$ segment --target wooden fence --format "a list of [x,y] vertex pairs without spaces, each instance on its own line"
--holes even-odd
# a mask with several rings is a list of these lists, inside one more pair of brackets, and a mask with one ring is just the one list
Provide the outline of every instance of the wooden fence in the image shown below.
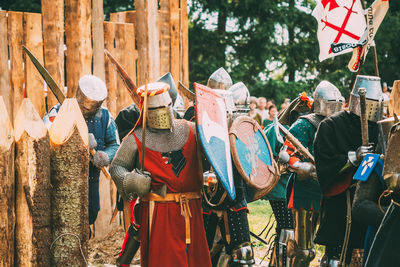
[[[121,109],[133,103],[122,81],[108,60],[104,57],[103,46],[111,52],[123,66],[139,87],[147,78],[151,82],[167,72],[171,72],[176,83],[181,80],[188,87],[188,18],[186,1],[174,0],[134,0],[135,10],[110,14],[110,21],[103,22],[102,0],[82,0],[78,1],[66,0],[41,0],[42,13],[16,12],[0,10],[0,97],[4,103],[0,108],[1,113],[0,128],[0,149],[4,152],[3,146],[9,150],[2,155],[6,159],[0,163],[9,165],[0,167],[0,179],[5,185],[0,201],[4,209],[0,209],[0,236],[7,238],[13,236],[15,225],[4,225],[5,219],[15,223],[15,198],[14,192],[15,184],[13,161],[14,150],[8,144],[13,137],[12,128],[19,109],[25,98],[29,99],[40,118],[57,102],[53,94],[49,92],[42,78],[22,49],[23,44],[38,58],[68,97],[74,96],[79,78],[84,75],[93,73],[104,79],[108,88],[108,100],[104,103],[115,117]],[[104,237],[112,228],[109,224],[115,202],[115,185],[102,177],[100,182],[101,208],[96,224],[96,237]],[[10,262],[2,261],[12,248],[0,247],[0,266],[8,266]],[[9,116],[8,120],[4,121],[5,110]]]

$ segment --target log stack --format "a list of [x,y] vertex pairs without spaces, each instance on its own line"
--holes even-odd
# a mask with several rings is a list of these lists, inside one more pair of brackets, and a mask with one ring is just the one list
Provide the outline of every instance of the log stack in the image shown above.
[[14,266],[14,229],[15,225],[14,200],[15,195],[14,192],[14,136],[12,128],[11,120],[8,114],[7,109],[2,96],[0,96],[0,176],[0,239],[2,243],[0,247],[0,267]]
[[15,162],[16,176],[16,228],[15,232],[16,248],[16,266],[50,266],[51,224],[50,215],[51,215],[50,196],[50,148],[48,132],[38,113],[29,99],[25,97],[19,109],[14,122],[16,149],[16,158]]
[[50,157],[52,194],[51,196],[52,204],[52,239],[54,243],[51,250],[52,266],[88,266],[85,259],[87,256],[87,241],[89,237],[88,210],[88,183],[89,163],[88,140],[88,129],[76,99],[66,99],[60,109],[57,116],[54,121],[49,130],[51,153]]

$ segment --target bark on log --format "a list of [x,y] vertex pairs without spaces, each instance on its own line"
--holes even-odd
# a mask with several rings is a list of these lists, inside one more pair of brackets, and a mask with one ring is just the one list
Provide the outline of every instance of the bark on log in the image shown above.
[[[57,83],[60,86],[64,89],[64,19],[64,0],[41,0],[43,27],[43,38],[44,60],[45,66]],[[48,90],[47,97],[47,107],[49,109],[58,103],[58,102],[53,93]]]
[[51,238],[50,217],[51,213],[50,196],[50,147],[47,129],[38,113],[29,99],[25,97],[18,111],[14,122],[16,149],[16,159],[15,163],[16,175],[16,228],[15,232],[16,252],[16,266],[50,266],[50,252]]
[[14,177],[14,136],[11,121],[9,116],[2,96],[0,96],[0,121],[0,201],[0,239],[2,243],[0,246],[0,267],[14,266],[14,239],[15,219],[14,206],[15,208],[14,197],[15,186]]
[[50,162],[51,166],[52,202],[52,239],[54,243],[51,252],[52,262],[52,266],[87,266],[84,258],[87,258],[87,243],[89,235],[88,208],[88,179],[89,163],[88,140],[88,129],[77,102],[76,99],[66,99],[61,107],[57,116],[50,128],[49,133],[51,149],[51,157]]

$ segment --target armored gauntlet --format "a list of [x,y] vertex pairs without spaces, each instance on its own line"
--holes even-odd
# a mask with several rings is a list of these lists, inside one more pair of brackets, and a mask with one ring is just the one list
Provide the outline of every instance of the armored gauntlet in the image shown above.
[[123,182],[123,189],[126,195],[130,200],[136,197],[142,197],[150,191],[151,180],[150,173],[145,171],[141,171],[137,169],[135,169],[131,172],[129,172],[125,174],[125,178]]

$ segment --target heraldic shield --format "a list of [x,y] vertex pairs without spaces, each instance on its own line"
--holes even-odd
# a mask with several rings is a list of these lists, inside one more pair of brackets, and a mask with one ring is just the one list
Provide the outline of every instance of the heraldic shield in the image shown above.
[[211,89],[206,86],[196,83],[194,85],[196,97],[195,103],[196,111],[196,121],[199,138],[207,159],[210,163],[222,184],[224,188],[227,192],[229,197],[233,200],[235,199],[236,195],[234,184],[232,162],[229,140],[226,108],[224,99],[218,95]]
[[231,127],[229,133],[230,143],[233,161],[237,169],[247,184],[253,189],[254,193],[253,200],[259,199],[270,192],[276,184],[279,178],[278,173],[277,166],[274,160],[270,145],[263,131],[256,121],[247,116],[241,116],[236,118]]

